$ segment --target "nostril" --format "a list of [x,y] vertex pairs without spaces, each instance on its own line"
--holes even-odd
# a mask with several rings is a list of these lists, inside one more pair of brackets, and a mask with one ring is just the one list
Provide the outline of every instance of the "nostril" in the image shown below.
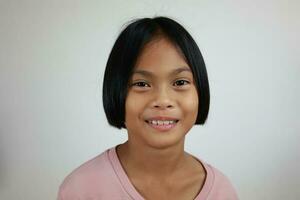
[[153,107],[158,108],[173,108],[173,106],[171,105],[166,106],[162,105],[156,105]]

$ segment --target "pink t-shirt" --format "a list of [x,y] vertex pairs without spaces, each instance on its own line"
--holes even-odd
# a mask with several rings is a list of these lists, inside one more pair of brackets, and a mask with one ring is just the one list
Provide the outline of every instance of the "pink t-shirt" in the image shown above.
[[[57,199],[60,200],[144,200],[140,193],[136,190],[123,168],[117,155],[116,146],[109,149],[92,159],[84,163],[67,176],[60,186]],[[200,193],[196,196],[194,200],[238,200],[237,195],[232,185],[226,176],[221,173],[220,171],[196,157],[193,157],[203,164],[206,171],[206,177],[205,182]]]

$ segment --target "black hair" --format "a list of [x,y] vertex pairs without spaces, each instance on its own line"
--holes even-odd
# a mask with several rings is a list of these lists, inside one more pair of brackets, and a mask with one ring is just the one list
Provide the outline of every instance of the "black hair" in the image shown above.
[[210,100],[210,96],[208,78],[204,60],[198,46],[190,34],[185,29],[182,25],[170,18],[161,16],[159,16],[152,18],[141,18],[131,21],[119,35],[114,44],[109,56],[106,66],[103,84],[103,103],[105,114],[110,125],[120,129],[125,128],[125,103],[128,89],[127,87],[137,60],[144,46],[158,37],[162,36],[170,41],[180,50],[182,55],[192,71],[197,89],[199,102],[197,118],[195,124],[204,124],[208,116]]

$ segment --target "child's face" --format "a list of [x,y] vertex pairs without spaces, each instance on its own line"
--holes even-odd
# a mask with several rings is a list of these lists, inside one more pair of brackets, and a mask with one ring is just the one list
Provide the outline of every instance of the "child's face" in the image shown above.
[[[176,144],[180,141],[183,141],[185,135],[195,123],[198,111],[198,97],[196,87],[194,84],[193,75],[188,65],[176,50],[174,46],[164,39],[148,44],[137,61],[135,69],[129,83],[128,95],[126,99],[125,112],[125,122],[128,132],[128,136],[131,141],[145,144],[153,147],[160,148]],[[167,120],[180,120],[173,124],[167,124]],[[163,119],[158,117],[167,117],[172,119]],[[154,119],[151,124],[150,121]]]

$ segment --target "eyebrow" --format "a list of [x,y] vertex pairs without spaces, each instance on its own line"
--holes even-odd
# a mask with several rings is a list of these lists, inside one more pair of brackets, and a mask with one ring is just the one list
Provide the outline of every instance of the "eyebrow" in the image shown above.
[[[191,69],[188,67],[182,67],[178,68],[174,70],[169,74],[171,75],[175,75],[185,71],[192,73]],[[144,70],[136,70],[132,73],[135,74],[139,74],[143,75],[147,77],[152,77],[155,75],[152,72]]]

